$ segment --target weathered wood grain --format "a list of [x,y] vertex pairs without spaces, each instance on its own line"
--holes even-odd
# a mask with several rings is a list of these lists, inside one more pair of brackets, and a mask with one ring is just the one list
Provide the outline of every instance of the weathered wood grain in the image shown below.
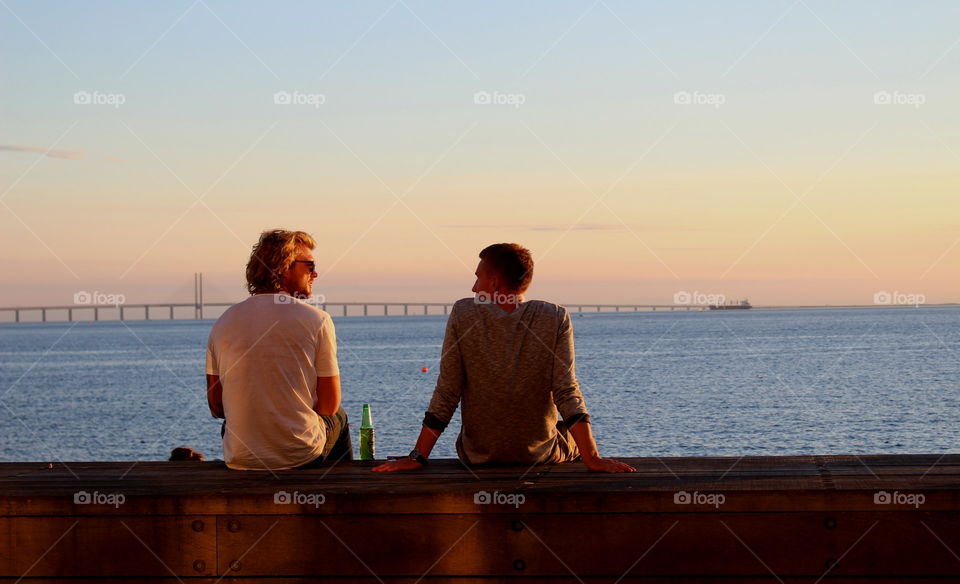
[[780,581],[794,583],[839,578],[844,582],[960,581],[960,454],[902,455],[663,458],[629,459],[639,472],[627,475],[595,475],[578,463],[532,467],[466,468],[456,460],[435,461],[423,471],[401,474],[370,473],[373,463],[348,463],[304,471],[232,472],[218,462],[0,463],[0,582],[150,581],[229,582],[409,582],[575,581],[688,582]]

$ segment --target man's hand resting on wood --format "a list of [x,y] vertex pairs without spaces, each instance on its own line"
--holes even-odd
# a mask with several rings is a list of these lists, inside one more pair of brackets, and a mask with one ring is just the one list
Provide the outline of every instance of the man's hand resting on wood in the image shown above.
[[387,462],[384,464],[370,469],[374,472],[387,472],[402,471],[417,470],[423,468],[422,464],[416,460],[408,458],[403,458]]
[[628,464],[611,459],[597,457],[589,460],[584,459],[584,463],[590,471],[598,472],[615,473],[636,472],[636,469]]

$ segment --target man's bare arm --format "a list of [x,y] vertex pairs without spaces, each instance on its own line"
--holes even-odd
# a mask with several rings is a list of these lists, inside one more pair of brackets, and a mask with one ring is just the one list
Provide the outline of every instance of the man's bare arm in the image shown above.
[[318,415],[331,416],[337,412],[341,404],[341,389],[339,376],[334,376],[330,377],[317,377],[316,400],[314,404],[314,410]]
[[225,418],[222,397],[222,385],[219,376],[206,374],[207,388],[207,396],[209,408],[213,417],[218,418]]
[[636,472],[635,468],[625,463],[610,459],[601,458],[598,453],[596,443],[593,437],[590,423],[581,421],[573,424],[569,429],[578,447],[582,459],[589,470],[599,472],[619,473],[624,472]]

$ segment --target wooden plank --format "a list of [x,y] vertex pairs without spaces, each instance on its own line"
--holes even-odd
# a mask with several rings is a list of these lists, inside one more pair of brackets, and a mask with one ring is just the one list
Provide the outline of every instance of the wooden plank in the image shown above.
[[[685,582],[723,582],[717,575],[773,580],[772,570],[783,582],[816,581],[832,560],[841,560],[829,572],[828,579],[900,574],[889,581],[906,581],[917,575],[958,579],[960,533],[960,455],[927,455],[659,458],[629,460],[642,471],[628,475],[590,474],[582,464],[466,469],[458,461],[438,461],[419,473],[371,474],[372,463],[352,463],[310,470],[272,473],[230,471],[220,463],[0,463],[0,577],[17,579],[25,569],[29,580],[66,575],[131,579],[178,577],[207,581],[222,572],[231,581],[281,580],[312,581],[314,573],[340,581],[370,581],[375,573],[386,581],[415,582],[425,571],[431,581],[478,581],[475,577],[563,579],[590,581]],[[116,506],[77,503],[76,491],[122,494],[125,502]],[[204,518],[208,540],[198,545],[183,534],[193,516]],[[477,501],[481,491],[492,497],[524,496],[519,504]],[[310,504],[309,496],[323,496],[321,503]],[[277,500],[282,494],[301,501]],[[192,564],[203,559],[203,572]]]
[[888,574],[953,576],[950,581],[960,581],[960,560],[956,555],[960,550],[960,516],[956,513],[933,513],[920,510],[889,513],[863,513],[843,514],[838,517],[838,530],[842,527],[851,533],[858,533],[859,542],[844,550],[846,554],[833,573],[837,576],[851,575]]
[[[756,514],[750,513],[598,515],[594,514],[532,515],[517,513],[512,515],[302,516],[237,516],[220,518],[221,568],[238,577],[298,575],[343,576],[536,576],[566,578],[574,576],[677,575],[732,574],[761,577],[785,575],[820,577],[828,570],[840,575],[903,574],[960,576],[960,564],[950,551],[929,535],[918,540],[925,528],[921,521],[948,534],[958,515],[895,513],[843,513],[828,517],[817,513]],[[955,530],[943,540],[949,546],[960,546],[960,536]]]
[[[328,576],[320,577],[300,576],[293,578],[271,578],[267,580],[260,577],[241,577],[181,579],[167,578],[110,578],[110,584],[219,584],[267,583],[272,584],[368,584],[379,581],[385,584],[489,584],[495,582],[521,581],[526,584],[553,584],[559,581],[580,582],[587,584],[613,584],[616,580],[608,576],[582,576],[578,578],[534,577],[502,578],[492,579],[488,577],[432,577],[428,579],[383,576],[379,577],[334,577]],[[648,584],[733,584],[778,582],[773,576],[761,577],[725,577],[703,576],[689,577],[637,576],[627,575],[619,581],[627,583]],[[839,580],[828,576],[821,581],[839,581],[845,584],[898,584],[905,581],[914,584],[942,584],[951,581],[939,578],[900,576],[882,577],[845,577]],[[0,578],[0,584],[105,584],[100,578],[18,579]],[[820,578],[807,576],[799,577],[779,576],[779,582],[786,584],[819,584]]]
[[[728,497],[727,510],[872,510],[872,495],[879,492],[921,490],[926,494],[926,510],[957,510],[960,474],[949,474],[949,467],[933,463],[951,463],[960,457],[952,455],[900,455],[868,457],[882,474],[875,475],[855,457],[727,457],[630,460],[645,471],[622,476],[589,473],[581,463],[534,467],[508,467],[467,469],[456,460],[439,460],[421,472],[397,474],[370,473],[373,463],[351,463],[305,471],[271,473],[230,471],[218,462],[73,463],[48,465],[35,463],[0,463],[0,516],[51,515],[171,515],[175,514],[280,513],[272,501],[277,492],[322,492],[327,498],[326,513],[472,513],[472,496],[478,492],[522,492],[528,494],[528,512],[564,512],[578,505],[600,512],[672,511],[672,496],[679,492],[722,492]],[[81,488],[91,492],[120,492],[127,498],[122,509],[100,509],[74,505],[73,496]]]
[[[525,490],[491,489],[486,491],[471,489],[456,493],[409,493],[401,490],[376,493],[334,493],[321,488],[295,489],[288,485],[265,494],[234,494],[152,498],[144,496],[127,499],[120,509],[76,505],[68,498],[0,498],[0,507],[6,517],[51,516],[83,517],[88,516],[152,516],[250,514],[273,515],[308,514],[465,514],[498,512],[494,509],[478,507],[476,501],[483,493],[504,495],[513,493],[524,494],[523,512],[533,514],[584,512],[597,513],[709,513],[714,510],[709,504],[678,504],[678,497],[704,498],[714,494],[724,495],[722,510],[726,512],[771,512],[813,511],[826,512],[853,511],[907,511],[916,509],[910,501],[898,501],[909,495],[922,495],[924,499],[919,509],[926,511],[960,511],[960,489],[920,490],[805,491],[789,490],[757,491],[729,491],[713,489],[636,490],[632,492],[596,492],[530,488]],[[325,501],[318,509],[311,505],[278,504],[276,498],[284,493],[300,497],[322,495]],[[894,500],[880,505],[875,498],[885,492]]]
[[902,455],[878,457],[721,457],[697,459],[629,459],[641,471],[629,476],[601,476],[587,472],[581,463],[528,468],[510,467],[465,469],[458,461],[437,461],[424,471],[399,475],[382,475],[368,472],[373,463],[353,463],[305,471],[286,471],[274,473],[230,471],[218,462],[198,463],[194,462],[82,463],[54,464],[52,469],[41,463],[0,463],[0,495],[70,495],[75,489],[78,480],[94,488],[121,488],[130,496],[141,494],[153,496],[270,492],[277,484],[304,485],[319,482],[357,492],[382,490],[386,486],[417,492],[456,491],[470,484],[515,482],[515,489],[529,482],[595,490],[616,491],[640,488],[670,488],[685,484],[703,486],[711,482],[722,483],[726,490],[767,490],[778,488],[778,481],[784,489],[834,489],[835,485],[823,484],[823,480],[852,478],[858,489],[881,488],[888,477],[905,477],[930,481],[931,487],[954,487],[960,484],[960,457],[953,455]]
[[13,578],[117,576],[214,576],[216,568],[216,518],[210,515],[175,517],[0,517],[0,576]]

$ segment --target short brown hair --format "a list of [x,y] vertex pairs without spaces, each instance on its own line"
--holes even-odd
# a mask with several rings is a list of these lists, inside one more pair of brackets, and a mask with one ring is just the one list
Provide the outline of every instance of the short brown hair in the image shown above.
[[513,292],[522,293],[526,291],[532,280],[534,263],[530,251],[517,243],[499,243],[488,246],[480,252],[479,257],[502,276]]
[[316,245],[314,238],[303,231],[292,231],[280,229],[261,232],[259,240],[253,247],[246,269],[247,288],[250,294],[278,292],[282,275],[293,263],[301,246],[312,251]]

